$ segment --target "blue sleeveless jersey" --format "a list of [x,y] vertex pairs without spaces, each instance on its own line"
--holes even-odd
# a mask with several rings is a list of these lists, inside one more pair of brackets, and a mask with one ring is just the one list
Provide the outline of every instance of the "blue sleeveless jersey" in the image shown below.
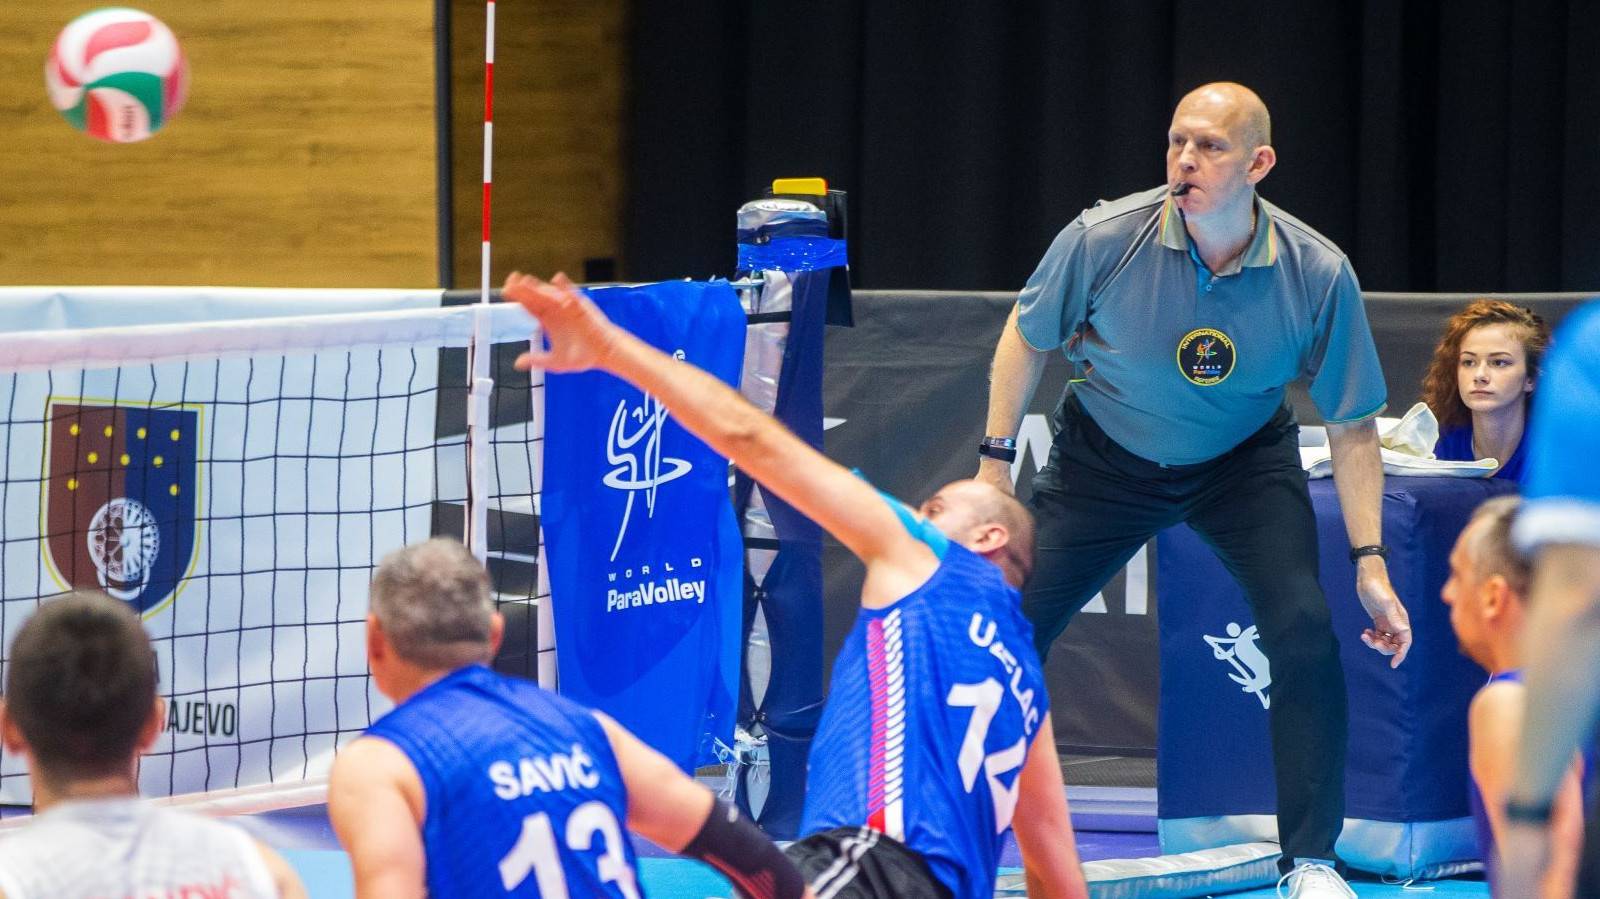
[[834,664],[828,701],[810,755],[802,834],[840,827],[872,826],[918,852],[957,899],[989,899],[993,894],[999,850],[1016,804],[1021,768],[1049,706],[1031,626],[1020,612],[1020,594],[1005,581],[999,567],[960,546],[922,534],[941,557],[940,566],[925,584],[887,609],[862,609]]
[[422,831],[427,863],[427,883],[431,897],[539,897],[543,899],[596,896],[638,898],[635,855],[625,830],[626,792],[615,757],[602,726],[586,709],[528,682],[505,677],[482,666],[468,666],[430,685],[372,725],[366,733],[397,745],[416,768],[426,793],[426,816]]
[[[1483,796],[1475,778],[1469,778],[1469,801],[1481,859],[1485,867],[1485,878],[1493,883],[1497,874],[1495,856],[1497,847]],[[1596,774],[1596,750],[1592,747],[1583,752],[1580,773],[1582,795],[1586,797],[1591,794]],[[1485,686],[1499,682],[1524,683],[1522,669],[1511,669],[1491,676]]]
[[[1495,840],[1483,797],[1475,777],[1469,777],[1469,801],[1481,860],[1485,868],[1485,878],[1494,883],[1496,865],[1495,856],[1497,849]],[[1523,683],[1522,673],[1519,668],[1493,674],[1488,680],[1488,684],[1503,682]]]

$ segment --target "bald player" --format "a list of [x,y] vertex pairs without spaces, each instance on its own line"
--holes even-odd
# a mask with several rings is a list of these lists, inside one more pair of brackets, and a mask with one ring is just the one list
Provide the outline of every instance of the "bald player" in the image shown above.
[[26,826],[0,840],[0,896],[4,899],[102,899],[106,897],[230,897],[234,899],[302,899],[307,893],[282,857],[230,825],[201,816],[145,803],[138,798],[138,759],[159,737],[167,710],[157,691],[156,657],[140,618],[124,603],[96,593],[78,592],[44,602],[16,634],[8,657],[1,728],[6,751],[26,756],[33,787],[35,816]]
[[[1513,775],[1526,695],[1522,677],[1524,626],[1528,612],[1529,563],[1512,545],[1510,527],[1521,502],[1518,496],[1500,496],[1481,504],[1458,538],[1449,560],[1450,575],[1440,594],[1450,609],[1450,621],[1463,653],[1490,673],[1489,681],[1476,693],[1468,713],[1472,809],[1481,853],[1492,885],[1500,882],[1498,857],[1508,829],[1504,808]],[[1579,768],[1569,768],[1559,796],[1554,857],[1537,894],[1544,899],[1565,899],[1572,895],[1582,834],[1583,815]]]
[[1050,722],[1049,700],[1016,589],[1031,569],[1032,521],[1026,510],[1009,495],[971,480],[948,484],[913,512],[810,447],[715,377],[653,348],[614,324],[563,275],[549,283],[513,273],[504,291],[539,319],[550,349],[520,356],[517,367],[559,372],[603,369],[662,401],[675,420],[836,537],[866,564],[859,615],[835,662],[830,692],[809,759],[802,839],[787,850],[822,899],[954,896],[963,899],[991,899],[1003,834],[1013,829],[1023,856],[1030,897],[1086,897]]
[[1360,601],[1374,622],[1361,639],[1399,665],[1412,642],[1407,614],[1389,582],[1380,519],[1382,475],[1374,418],[1385,408],[1386,391],[1355,276],[1346,257],[1333,243],[1256,194],[1276,163],[1267,109],[1255,92],[1224,81],[1199,87],[1179,102],[1166,135],[1166,184],[1087,209],[1060,232],[1022,291],[997,343],[977,479],[1009,493],[1018,429],[1049,355],[1060,348],[1086,372],[1064,395],[1054,415],[1055,435],[1048,462],[1034,480],[1031,504],[1039,523],[1037,569],[1023,600],[1042,657],[1077,613],[1147,540],[1168,526],[1187,521],[1214,550],[1243,588],[1274,672],[1270,724],[1278,801],[1278,828],[1292,896],[1353,896],[1337,872],[1348,722],[1338,646],[1318,578],[1317,536],[1286,385],[1302,379],[1326,423]]

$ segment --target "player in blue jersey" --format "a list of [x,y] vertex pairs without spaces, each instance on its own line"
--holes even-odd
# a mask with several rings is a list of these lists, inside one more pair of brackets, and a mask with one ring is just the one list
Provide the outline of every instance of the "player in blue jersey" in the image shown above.
[[[1491,674],[1488,681],[1476,694],[1469,709],[1468,726],[1470,775],[1469,796],[1480,852],[1490,884],[1497,883],[1498,847],[1506,831],[1504,800],[1515,768],[1516,748],[1526,695],[1522,675],[1524,623],[1529,610],[1526,598],[1531,566],[1511,545],[1511,523],[1521,501],[1516,495],[1495,497],[1479,506],[1457,540],[1449,559],[1450,575],[1440,594],[1450,609],[1450,621],[1463,653]],[[1547,899],[1570,896],[1581,840],[1583,815],[1580,782],[1583,766],[1575,763],[1568,771],[1560,795],[1555,860],[1539,894]]]
[[[1518,770],[1504,809],[1510,825],[1503,843],[1503,872],[1495,895],[1533,896],[1551,856],[1549,824],[1559,786],[1574,750],[1591,746],[1600,723],[1600,468],[1594,461],[1600,453],[1600,303],[1592,302],[1566,319],[1556,334],[1535,401],[1524,487],[1525,507],[1514,526],[1515,543],[1535,559],[1526,645],[1526,709],[1518,752]],[[1580,897],[1600,894],[1600,816],[1591,812],[1576,891]]]
[[1041,669],[1017,589],[1032,569],[1032,520],[1020,503],[991,486],[972,481],[950,483],[913,513],[819,453],[714,377],[654,349],[612,323],[562,275],[550,283],[514,273],[504,291],[540,319],[550,349],[520,357],[517,366],[559,372],[604,369],[661,400],[678,422],[838,538],[866,564],[861,612],[835,664],[830,697],[811,752],[803,829],[811,834],[789,848],[819,898],[946,896],[987,899],[993,894],[999,847],[1007,829],[1015,831],[1033,897],[1088,896],[1075,848]]
[[498,674],[485,666],[499,647],[504,622],[493,606],[489,580],[481,564],[457,541],[436,539],[400,549],[382,561],[372,583],[366,645],[374,683],[398,705],[339,753],[329,781],[329,816],[352,862],[358,896],[367,899],[474,897],[606,897],[639,898],[634,851],[624,827],[672,851],[706,861],[725,873],[744,897],[807,896],[801,875],[757,827],[611,720],[530,683]]

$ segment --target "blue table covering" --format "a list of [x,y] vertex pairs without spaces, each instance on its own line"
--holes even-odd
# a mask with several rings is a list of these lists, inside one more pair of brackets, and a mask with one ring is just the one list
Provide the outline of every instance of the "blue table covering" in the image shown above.
[[[1390,578],[1410,614],[1416,644],[1398,671],[1360,641],[1360,631],[1371,624],[1354,593],[1354,569],[1333,480],[1323,478],[1309,484],[1319,532],[1320,574],[1339,641],[1350,702],[1350,742],[1346,780],[1347,818],[1416,823],[1467,816],[1466,709],[1471,696],[1486,678],[1483,671],[1459,653],[1439,591],[1447,577],[1449,549],[1474,508],[1486,499],[1515,489],[1503,480],[1389,477],[1386,482],[1382,510],[1384,540],[1391,546]],[[1265,707],[1272,687],[1263,688],[1249,610],[1235,582],[1194,532],[1182,525],[1161,534],[1158,543],[1161,680],[1158,749],[1158,814],[1161,819],[1273,814],[1276,802]]]

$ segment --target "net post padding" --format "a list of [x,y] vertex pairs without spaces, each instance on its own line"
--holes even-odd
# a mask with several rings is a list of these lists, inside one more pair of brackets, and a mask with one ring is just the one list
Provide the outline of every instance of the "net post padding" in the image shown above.
[[[468,350],[469,393],[467,407],[467,455],[468,489],[464,529],[465,543],[474,556],[482,563],[487,563],[488,547],[488,484],[491,441],[488,433],[491,425],[491,399],[494,387],[490,367],[493,342],[487,315],[474,317],[473,337]],[[486,289],[482,301],[474,309],[492,309]]]

